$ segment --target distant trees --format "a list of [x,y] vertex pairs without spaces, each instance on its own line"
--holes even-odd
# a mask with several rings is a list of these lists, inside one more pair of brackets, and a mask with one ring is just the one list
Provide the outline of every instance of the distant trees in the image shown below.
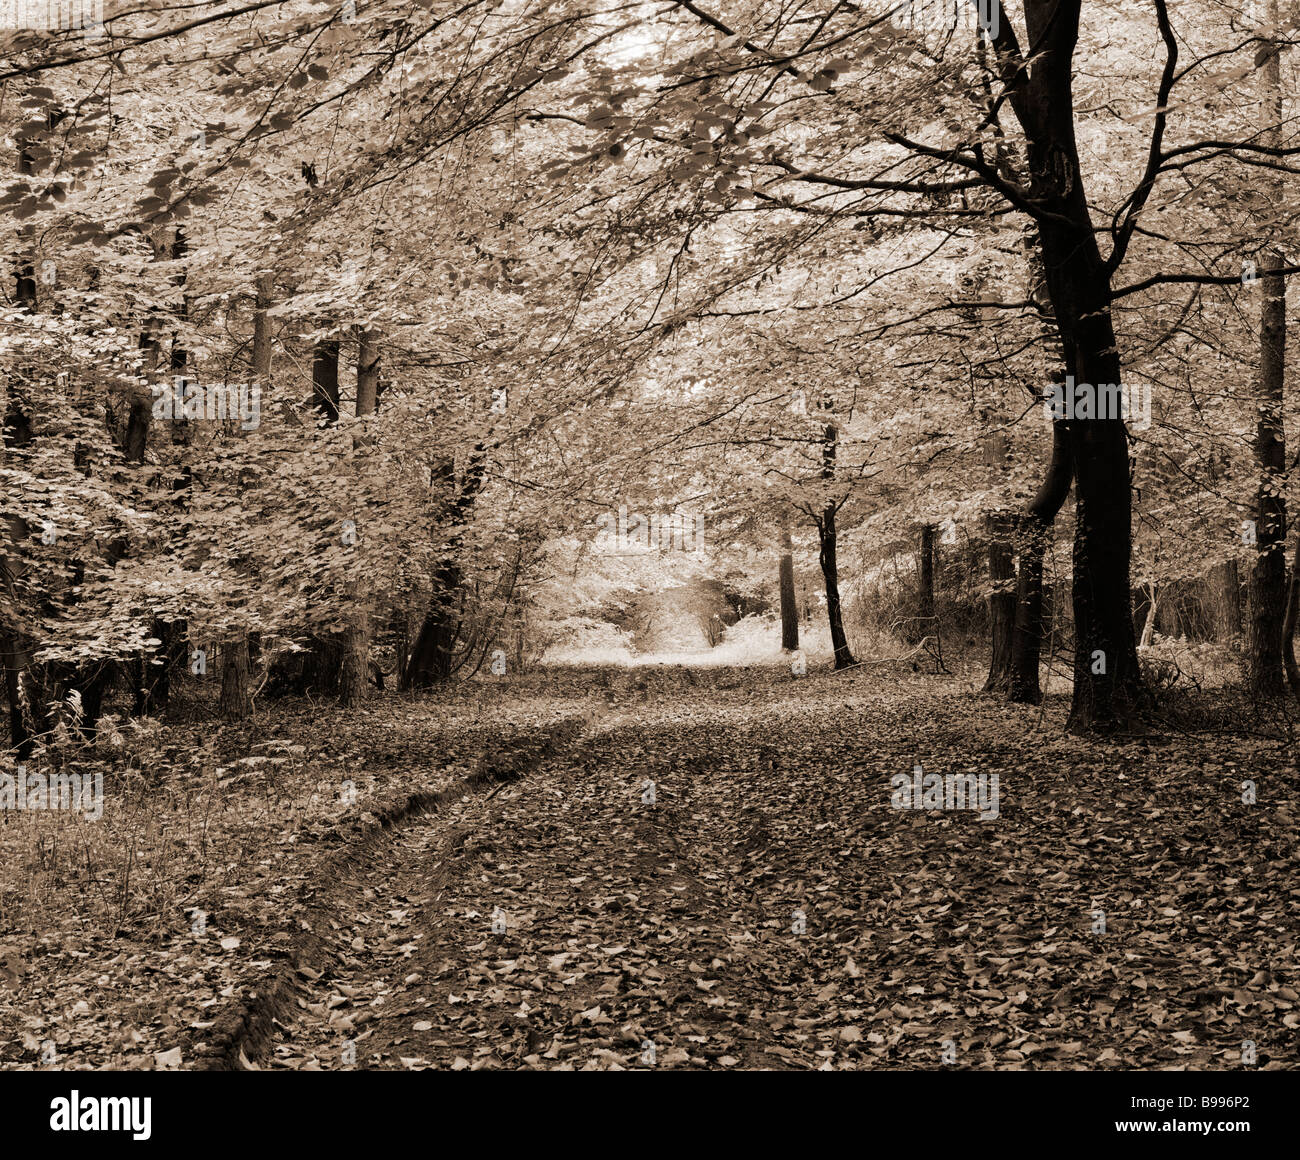
[[[1279,5],[1197,19],[1162,0],[1123,13],[1089,0],[1027,0],[966,37],[893,23],[885,3],[793,10],[766,0],[727,13],[696,4],[642,12],[529,1],[485,26],[476,10],[370,2],[362,20],[289,0],[257,12],[125,14],[110,19],[111,60],[89,42],[18,35],[0,77],[14,175],[0,202],[15,221],[10,305],[0,311],[4,428],[0,649],[14,743],[29,746],[74,690],[92,716],[114,679],[144,712],[160,710],[196,650],[221,656],[221,713],[244,718],[268,670],[356,706],[364,698],[372,643],[395,652],[402,687],[423,690],[485,664],[551,538],[591,531],[575,514],[635,495],[666,509],[693,504],[770,561],[787,649],[798,648],[793,555],[815,539],[835,666],[856,662],[840,590],[859,562],[921,534],[919,590],[933,591],[933,529],[955,519],[988,558],[991,694],[1039,702],[1044,572],[1070,588],[1074,649],[1071,729],[1099,732],[1138,725],[1148,704],[1131,609],[1135,551],[1143,586],[1158,586],[1172,540],[1193,543],[1232,604],[1231,567],[1245,567],[1248,684],[1263,696],[1284,690],[1299,597],[1286,561],[1286,289],[1298,263],[1284,243],[1299,219],[1292,18]],[[1138,381],[1158,388],[1155,423],[1093,410],[1043,419],[1052,386]],[[1069,560],[1055,552],[1051,532],[1073,489],[1075,532]],[[260,388],[258,415],[209,407],[243,383]],[[179,377],[181,411],[156,411],[159,395]]]

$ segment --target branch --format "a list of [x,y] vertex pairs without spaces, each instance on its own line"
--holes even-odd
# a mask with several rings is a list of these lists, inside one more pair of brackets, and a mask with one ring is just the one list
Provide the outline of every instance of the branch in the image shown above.
[[[1147,166],[1140,182],[1128,201],[1129,207],[1118,230],[1112,225],[1114,244],[1106,266],[1107,272],[1113,275],[1122,261],[1131,240],[1137,220],[1148,200],[1163,162],[1162,147],[1168,116],[1168,103],[1175,80],[1178,46],[1171,27],[1166,0],[1154,0],[1159,29],[1166,48],[1166,59],[1156,99],[1156,115],[1151,138]],[[1116,210],[1116,220],[1122,207]]]
[[[1112,300],[1139,292],[1157,285],[1172,284],[1227,285],[1241,283],[1241,275],[1170,274],[1172,275],[1156,275],[1125,287],[1114,290],[1111,295]],[[1300,265],[1291,265],[1266,271],[1270,275],[1285,276],[1300,273]]]
[[945,151],[913,141],[897,133],[886,132],[885,137],[896,144],[922,155],[966,168],[978,174],[984,182],[1011,204],[1037,221],[1052,220],[1067,226],[1074,226],[1070,218],[1048,211],[1036,205],[1027,192],[1004,180],[991,166],[977,158],[954,149]]

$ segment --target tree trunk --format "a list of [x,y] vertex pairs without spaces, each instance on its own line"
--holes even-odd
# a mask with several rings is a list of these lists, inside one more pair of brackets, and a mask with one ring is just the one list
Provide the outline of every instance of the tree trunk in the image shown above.
[[[1147,702],[1137,661],[1129,581],[1131,546],[1131,487],[1126,426],[1118,403],[1122,380],[1111,310],[1111,272],[1121,261],[1151,187],[1139,187],[1131,216],[1121,223],[1109,261],[1102,259],[1082,175],[1074,127],[1073,56],[1077,46],[1081,0],[1023,0],[1026,41],[1023,49],[1007,12],[992,0],[986,29],[1004,93],[997,103],[1009,106],[1024,132],[1026,181],[1018,173],[989,175],[986,162],[969,154],[959,162],[983,175],[1037,221],[1039,248],[1050,302],[1060,335],[1066,375],[1107,391],[1110,413],[1068,416],[1069,448],[1076,489],[1073,601],[1076,633],[1075,682],[1068,728],[1077,732],[1107,732],[1137,723]],[[1177,48],[1162,12],[1156,13],[1163,38]],[[1156,124],[1163,133],[1163,109]]]
[[1146,594],[1149,602],[1139,643],[1139,647],[1146,648],[1151,646],[1159,604],[1159,593],[1155,582],[1146,585]]
[[184,666],[187,660],[188,636],[186,621],[171,622],[155,617],[151,625],[151,635],[162,642],[155,650],[153,660],[147,654],[136,658],[134,669],[134,716],[161,715],[165,713],[170,701],[172,671]]
[[[325,636],[313,631],[307,643],[306,655],[284,657],[277,665],[278,673],[283,676],[282,686],[298,694],[333,695],[339,691],[343,653],[343,644],[337,631]],[[322,339],[316,343],[313,356],[311,405],[328,426],[337,423],[340,413],[339,373],[340,345],[339,339]]]
[[1043,563],[1052,527],[1031,516],[1023,524],[1020,538],[1012,664],[1009,702],[1038,705],[1042,700],[1039,674],[1042,642],[1044,637],[1043,601]]
[[[819,560],[824,579],[829,623],[834,655],[834,668],[838,670],[852,666],[856,663],[850,650],[844,629],[838,579],[836,515],[839,505],[829,493],[817,524],[820,545]],[[828,485],[834,481],[838,441],[838,429],[834,422],[827,422],[823,431],[822,480]],[[824,409],[829,412],[831,408],[828,401]]]
[[788,651],[798,650],[799,644],[799,625],[793,566],[792,539],[788,527],[782,529],[781,538],[782,552],[779,563],[779,593],[782,639],[782,649]]
[[[184,344],[184,340],[179,331],[173,331],[170,355],[170,366],[173,374],[183,374],[188,364],[188,351]],[[175,283],[181,291],[180,300],[177,307],[177,318],[183,322],[188,320],[188,312],[189,298],[183,293],[188,279],[184,267],[175,274]],[[188,254],[188,243],[182,227],[177,226],[174,233],[170,257],[174,261],[182,261]]]
[[123,449],[127,463],[142,464],[145,456],[152,409],[150,399],[136,398],[131,400]]
[[[170,621],[155,617],[150,634],[161,641],[152,663],[146,655],[138,661],[135,703],[137,715],[165,714],[169,704],[173,671],[185,664],[188,658],[188,625],[185,619]],[[169,356],[169,366],[173,376],[173,385],[183,378],[188,362],[188,353],[179,331],[174,331]],[[171,430],[171,445],[185,447],[189,444],[188,422],[182,414],[174,414]],[[187,462],[173,485],[179,507],[184,508],[191,479],[190,469]],[[183,229],[178,226],[175,230],[169,256],[174,261],[180,261],[188,255],[188,244]],[[183,322],[188,316],[188,300],[184,293],[187,277],[183,266],[174,276],[174,281],[181,293],[176,317]]]
[[[222,650],[222,687],[219,704],[219,713],[224,720],[233,721],[244,720],[252,714],[250,679],[252,664],[248,631],[237,632],[224,644]],[[272,354],[272,345],[268,312],[272,304],[273,282],[271,275],[264,274],[258,277],[255,285],[250,368],[251,383],[264,394],[269,386]]]
[[921,639],[935,626],[935,525],[925,523],[920,529],[918,572],[918,587],[914,638]]
[[11,746],[21,760],[30,757],[35,745],[36,728],[28,707],[24,705],[23,687],[23,675],[28,668],[29,658],[27,651],[18,640],[16,634],[0,635],[0,660],[3,664],[5,688],[9,712]]
[[340,342],[336,339],[325,339],[316,344],[313,362],[313,405],[328,424],[337,423],[340,411],[339,378]]
[[[1052,537],[1054,522],[1069,493],[1073,478],[1073,465],[1069,447],[1069,428],[1057,415],[1052,422],[1052,448],[1043,480],[1017,527],[1018,564],[1008,699],[1011,703],[1040,704],[1042,699],[1039,673],[1042,643],[1045,633],[1043,574],[1044,559]],[[1067,373],[1060,332],[1043,263],[1041,238],[1036,226],[1026,236],[1027,259],[1031,276],[1029,297],[1038,306],[1044,377],[1050,391],[1064,386]]]
[[223,720],[234,721],[246,719],[252,713],[252,700],[250,686],[250,662],[247,634],[241,634],[222,645],[222,686],[218,711]]
[[460,626],[458,597],[461,584],[460,568],[449,559],[435,572],[434,595],[410,654],[401,684],[402,689],[427,689],[448,679],[454,670],[454,649]]
[[[1249,609],[1246,663],[1248,688],[1255,697],[1275,697],[1283,691],[1283,627],[1288,603],[1285,554],[1286,510],[1284,491],[1286,480],[1283,407],[1284,401],[1286,339],[1286,277],[1278,272],[1287,264],[1281,248],[1271,247],[1264,251],[1258,284],[1262,294],[1255,458],[1259,474],[1254,513],[1255,553],[1249,578]],[[1272,148],[1280,147],[1283,106],[1279,41],[1269,32],[1279,28],[1280,9],[1277,0],[1269,0],[1260,51],[1260,144]],[[1273,176],[1265,183],[1271,211],[1285,193],[1279,177]]]
[[1242,626],[1241,591],[1238,565],[1236,559],[1229,559],[1216,566],[1211,572],[1209,580],[1214,602],[1213,623],[1216,638],[1222,641],[1235,641],[1240,637]]
[[[23,676],[29,664],[28,650],[17,629],[0,637],[0,657],[3,661],[5,687],[9,710],[11,744],[23,760],[30,756],[35,743],[31,720],[24,709],[22,692]],[[30,403],[20,393],[18,375],[7,375],[5,383],[5,403],[0,454],[12,448],[22,448],[31,443],[34,434]],[[35,226],[30,222],[21,227],[20,234],[25,244],[16,270],[15,305],[27,312],[35,312],[37,304],[37,288],[33,258],[26,245],[35,234]],[[11,572],[8,558],[0,557],[0,572],[10,588],[24,568],[22,560],[15,558]],[[16,545],[28,536],[30,529],[26,522],[14,516],[7,518],[10,534]],[[19,173],[26,176],[35,172],[32,154],[20,137],[19,142]]]
[[344,708],[356,708],[363,702],[368,691],[369,653],[369,612],[364,598],[353,595],[357,603],[351,612],[351,622],[345,634],[339,685],[339,705]]
[[834,653],[834,668],[838,670],[853,666],[856,662],[849,647],[843,624],[841,601],[838,585],[836,515],[834,506],[827,506],[819,523],[820,553],[819,560],[824,577],[829,625]]
[[[370,611],[368,597],[361,592],[358,585],[352,585],[350,592],[350,622],[345,630],[339,688],[339,703],[342,708],[355,708],[363,702],[368,691],[370,632]],[[366,330],[359,335],[356,396],[356,416],[362,418],[372,414],[376,408],[380,357],[377,345],[377,333]]]
[[[28,758],[34,750],[37,735],[47,727],[41,669],[31,661],[32,642],[17,628],[1,638],[6,694],[9,705],[11,742],[21,758]],[[0,444],[0,459],[8,449],[21,449],[30,445],[35,437],[34,407],[21,374],[5,374],[5,403]],[[15,273],[15,306],[27,313],[35,313],[38,308],[34,245],[37,227],[31,222],[26,222],[18,229],[21,249]],[[18,170],[20,175],[31,177],[38,169],[32,144],[20,136],[18,140]],[[18,516],[7,517],[8,530],[15,545],[24,541],[31,532],[31,526]],[[26,567],[16,556],[11,572],[8,560],[0,556],[0,571],[10,587]],[[18,624],[18,614],[15,609],[14,624]],[[50,127],[56,123],[52,117]]]
[[1012,661],[1016,611],[1015,576],[1012,546],[1015,521],[1008,513],[989,513],[985,521],[989,540],[989,577],[991,588],[989,599],[991,646],[990,668],[983,691],[989,693],[1005,693],[1010,691],[1012,680]]
[[1294,646],[1294,637],[1298,619],[1300,619],[1300,539],[1297,539],[1292,566],[1288,582],[1286,612],[1283,626],[1282,643],[1284,669],[1288,685],[1293,694],[1300,698],[1300,669],[1297,665]]
[[[1138,664],[1132,618],[1129,574],[1131,551],[1131,493],[1126,429],[1122,419],[1086,419],[1076,421],[1072,434],[1076,500],[1073,600],[1076,640],[1074,693],[1068,727],[1075,731],[1111,732],[1136,726],[1146,701]],[[1085,315],[1078,324],[1085,336],[1080,345],[1080,366],[1091,383],[1119,383],[1119,368],[1108,306],[1104,314]],[[1092,332],[1098,328],[1105,333],[1099,341]]]
[[377,408],[381,361],[378,332],[371,330],[362,330],[359,335],[359,347],[358,351],[356,415],[360,417],[373,414]]
[[273,281],[271,274],[263,274],[256,280],[251,357],[251,378],[264,393],[270,385],[270,373],[273,350],[268,312],[272,305]]
[[430,605],[402,675],[401,689],[426,688],[449,678],[454,668],[454,648],[461,624],[462,584],[463,578],[458,556],[464,539],[464,526],[482,484],[485,468],[485,446],[479,443],[475,448],[460,488],[456,488],[454,463],[448,459],[438,468],[433,483],[441,482],[452,497],[447,505],[448,542],[433,576]]
[[1283,625],[1287,606],[1285,546],[1286,526],[1285,476],[1286,472],[1283,417],[1286,330],[1284,277],[1276,272],[1286,261],[1280,250],[1270,250],[1263,263],[1259,285],[1262,292],[1260,361],[1257,390],[1258,417],[1255,444],[1255,461],[1260,474],[1254,509],[1255,554],[1250,571],[1247,664],[1247,685],[1253,697],[1273,697],[1283,691]]
[[1133,632],[1129,575],[1131,548],[1131,486],[1126,425],[1117,405],[1122,376],[1111,312],[1111,269],[1101,256],[1083,182],[1074,128],[1073,55],[1077,44],[1080,0],[1025,0],[1027,41],[1033,45],[1034,63],[1020,71],[1010,21],[1002,11],[997,42],[1004,70],[1014,70],[1010,103],[1025,132],[1031,199],[1039,212],[1038,233],[1049,298],[1061,336],[1066,374],[1108,393],[1111,410],[1067,417],[1076,493],[1073,600],[1076,637],[1073,698],[1067,727],[1076,732],[1108,732],[1135,725],[1146,705]]

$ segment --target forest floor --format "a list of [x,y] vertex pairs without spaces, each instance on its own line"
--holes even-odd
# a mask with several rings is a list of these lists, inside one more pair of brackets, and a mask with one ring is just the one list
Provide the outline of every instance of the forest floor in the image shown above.
[[[1299,1064],[1297,766],[1286,741],[1253,733],[1157,734],[1110,744],[1063,736],[1064,705],[1008,707],[971,691],[969,678],[861,671],[794,678],[781,670],[544,673],[414,700],[394,697],[347,716],[325,707],[278,707],[244,731],[191,726],[230,783],[207,789],[179,725],[168,771],[145,779],[151,831],[134,835],[132,864],[64,837],[58,851],[17,828],[49,819],[7,819],[5,841],[34,880],[0,893],[0,1067],[519,1068],[1237,1068],[1248,1040],[1262,1069]],[[923,772],[998,775],[998,814],[891,807],[892,777]],[[124,806],[97,823],[113,843],[130,834]],[[1255,783],[1257,802],[1243,803],[1243,781]]]

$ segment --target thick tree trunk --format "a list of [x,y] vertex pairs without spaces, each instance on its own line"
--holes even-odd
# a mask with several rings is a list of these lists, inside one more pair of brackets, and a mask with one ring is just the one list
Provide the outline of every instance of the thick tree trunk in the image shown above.
[[[1274,697],[1284,691],[1283,626],[1286,614],[1287,590],[1285,551],[1286,530],[1284,421],[1283,417],[1286,343],[1286,277],[1277,272],[1287,264],[1281,248],[1271,247],[1264,252],[1258,285],[1262,294],[1260,352],[1256,392],[1257,416],[1255,458],[1259,476],[1254,512],[1255,554],[1249,578],[1246,665],[1248,689],[1256,697]],[[1280,10],[1277,0],[1269,0],[1260,59],[1260,142],[1267,147],[1279,147],[1283,114],[1280,44],[1267,33],[1279,27]],[[1267,192],[1276,200],[1281,200],[1285,192],[1278,177],[1267,181]]]
[[222,686],[219,704],[219,713],[223,720],[233,721],[246,719],[252,713],[252,701],[250,685],[250,662],[247,634],[240,634],[222,645]]
[[35,745],[35,733],[34,724],[24,702],[22,685],[23,677],[29,662],[28,654],[12,633],[0,637],[0,661],[3,665],[4,680],[9,712],[10,742],[18,757],[24,759],[30,757]]
[[[1111,312],[1111,266],[1120,262],[1133,222],[1124,223],[1109,263],[1102,259],[1081,172],[1074,125],[1073,56],[1077,45],[1081,0],[1023,0],[1027,48],[1021,47],[1008,14],[993,3],[988,29],[1005,98],[1024,131],[1028,182],[1016,195],[1038,223],[1038,239],[1049,299],[1060,334],[1066,372],[1080,383],[1109,388],[1111,405],[1117,403],[1122,381]],[[1073,588],[1076,643],[1074,694],[1068,725],[1073,732],[1110,731],[1136,723],[1147,703],[1137,659],[1130,604],[1131,494],[1126,426],[1117,405],[1110,413],[1068,416],[1069,448],[1076,489],[1076,521]],[[1018,185],[1021,176],[1001,174],[999,181]],[[1146,190],[1140,190],[1136,210],[1145,203]]]
[[781,623],[782,649],[788,651],[798,650],[799,644],[799,620],[794,578],[792,540],[788,526],[781,532],[781,545],[782,551],[779,563],[779,596]]
[[1235,641],[1240,637],[1242,625],[1241,590],[1238,564],[1235,559],[1229,559],[1214,568],[1210,573],[1209,582],[1213,596],[1213,627],[1216,638],[1222,641]]
[[339,684],[339,705],[344,708],[355,708],[363,702],[368,691],[369,653],[369,611],[363,597],[355,597],[356,603],[350,614],[352,620],[345,633]]
[[169,622],[155,617],[151,625],[151,635],[162,642],[155,650],[154,654],[137,657],[134,666],[134,716],[152,716],[164,714],[169,706],[173,672],[183,667],[188,659],[188,633],[186,621]]
[[1111,313],[1110,272],[1099,251],[1079,163],[1074,126],[1072,59],[1078,36],[1079,0],[1026,0],[1025,9],[1028,37],[1040,56],[1027,78],[1019,80],[1012,104],[1026,132],[1031,194],[1046,213],[1038,223],[1043,265],[1052,307],[1061,335],[1066,373],[1110,396],[1094,413],[1068,416],[1076,498],[1073,601],[1076,638],[1073,697],[1067,728],[1077,732],[1108,732],[1136,725],[1146,701],[1136,654],[1129,575],[1131,548],[1131,487],[1126,426],[1117,406],[1122,377]]
[[402,689],[428,689],[448,679],[454,670],[454,652],[460,626],[459,594],[461,583],[460,568],[453,562],[447,561],[435,573],[434,595],[410,654],[401,684]]
[[1019,559],[1009,701],[1024,704],[1041,704],[1040,669],[1041,648],[1044,637],[1044,602],[1043,569],[1045,555],[1052,529],[1051,524],[1031,514],[1022,523],[1019,539]]
[[340,411],[339,378],[340,342],[336,339],[326,339],[316,344],[313,362],[313,389],[312,402],[322,418],[329,424],[337,423]]
[[1265,259],[1259,284],[1264,297],[1261,312],[1261,341],[1257,396],[1258,417],[1255,444],[1255,461],[1260,474],[1254,510],[1255,554],[1249,578],[1249,601],[1247,667],[1247,683],[1252,696],[1275,697],[1283,691],[1283,623],[1287,606],[1285,546],[1286,533],[1285,458],[1283,415],[1286,328],[1284,277],[1276,272],[1285,262],[1280,250],[1271,250]]
[[379,389],[381,361],[378,332],[371,330],[362,330],[359,335],[356,414],[360,417],[372,414],[376,411]]
[[454,463],[449,459],[439,466],[432,483],[440,483],[451,496],[447,504],[449,533],[447,546],[433,576],[430,605],[402,675],[401,689],[427,688],[447,679],[454,670],[454,650],[462,622],[463,578],[459,558],[464,536],[464,526],[482,485],[485,467],[485,447],[479,443],[475,448],[460,487],[456,488]]
[[96,731],[96,724],[102,714],[103,700],[113,681],[116,665],[112,659],[105,658],[75,666],[72,670],[68,683],[80,693],[82,713],[81,722],[81,733],[88,739],[92,739]]
[[[1131,545],[1131,505],[1127,436],[1122,419],[1076,420],[1072,434],[1076,488],[1076,519],[1073,598],[1076,641],[1074,694],[1069,721],[1071,730],[1109,732],[1136,727],[1146,703],[1138,662],[1131,609],[1130,567]],[[1080,327],[1089,331],[1102,320],[1107,337],[1100,343],[1089,338],[1080,367],[1088,369],[1090,383],[1119,383],[1119,368],[1108,312],[1082,321]]]
[[150,399],[136,398],[131,401],[129,411],[123,449],[127,463],[142,464],[145,456],[152,409]]
[[986,519],[988,539],[990,593],[989,601],[991,648],[990,668],[983,692],[1009,693],[1011,687],[1016,613],[1015,574],[1013,551],[1014,518],[1006,512],[989,513]]

